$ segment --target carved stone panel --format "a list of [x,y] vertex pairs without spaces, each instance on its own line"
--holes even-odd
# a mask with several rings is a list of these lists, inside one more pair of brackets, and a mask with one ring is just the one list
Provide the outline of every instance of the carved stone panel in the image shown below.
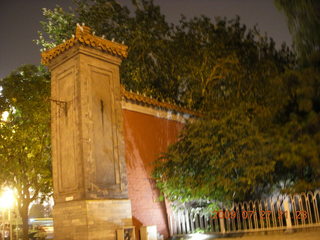
[[57,69],[53,74],[52,95],[51,101],[52,107],[52,119],[53,127],[52,131],[53,139],[52,148],[53,146],[54,183],[56,187],[55,190],[55,196],[63,199],[71,194],[72,195],[72,199],[76,198],[71,193],[79,193],[79,174],[78,167],[80,159],[78,139],[79,126],[78,111],[75,101],[77,93],[77,87],[75,71],[75,65],[68,64],[72,66]]
[[115,173],[115,166],[118,162],[117,154],[114,150],[114,145],[117,145],[117,139],[113,136],[117,133],[113,132],[114,118],[113,93],[110,81],[112,77],[110,72],[99,72],[93,69],[91,74],[92,78],[92,105],[93,127],[93,132],[94,136],[93,141],[93,156],[95,163],[95,180],[98,186],[104,187],[116,184]]
[[57,64],[53,61],[54,66],[52,73],[52,125],[53,167],[55,199],[57,202],[84,199],[127,198],[127,186],[124,150],[123,133],[119,73],[119,59],[90,48],[79,46],[78,51],[71,49],[56,58],[62,60],[63,64]]

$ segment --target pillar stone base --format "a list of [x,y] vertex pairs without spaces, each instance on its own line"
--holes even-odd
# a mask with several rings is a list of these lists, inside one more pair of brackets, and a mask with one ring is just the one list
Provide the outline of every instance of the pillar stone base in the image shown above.
[[55,231],[54,240],[116,240],[116,230],[121,228],[124,226],[132,226],[131,202],[127,199],[114,199],[110,200],[105,199],[101,200],[84,200],[56,203],[53,210],[54,220],[54,233]]

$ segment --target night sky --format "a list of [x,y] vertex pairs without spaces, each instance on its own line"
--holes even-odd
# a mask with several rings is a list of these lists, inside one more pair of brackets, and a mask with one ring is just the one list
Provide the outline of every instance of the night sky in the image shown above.
[[[19,66],[23,64],[40,64],[40,55],[39,48],[32,40],[37,38],[37,32],[40,28],[39,21],[43,20],[41,10],[41,8],[52,8],[57,4],[67,9],[72,4],[72,0],[0,0],[0,78],[4,77]],[[272,0],[153,0],[156,4],[160,5],[162,12],[166,15],[168,22],[177,23],[182,13],[189,18],[203,14],[212,18],[218,16],[222,17],[233,18],[237,15],[240,15],[241,22],[252,28],[256,23],[263,34],[265,32],[276,41],[279,47],[283,41],[291,46],[292,40],[287,27],[285,18],[275,7]],[[121,3],[130,6],[130,0],[117,0]]]

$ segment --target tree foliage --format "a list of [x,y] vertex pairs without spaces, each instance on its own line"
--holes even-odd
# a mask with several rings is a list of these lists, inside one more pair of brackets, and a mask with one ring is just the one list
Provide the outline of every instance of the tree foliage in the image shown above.
[[129,54],[121,66],[121,81],[129,89],[161,99],[183,105],[203,112],[206,117],[188,123],[182,132],[179,141],[171,146],[158,162],[155,171],[155,176],[160,188],[168,198],[176,200],[186,200],[204,198],[213,198],[221,200],[241,200],[268,194],[276,189],[287,192],[310,189],[320,186],[316,181],[319,177],[319,84],[319,68],[312,66],[303,70],[295,69],[295,55],[284,45],[277,49],[273,40],[262,34],[255,28],[249,29],[237,18],[230,20],[219,18],[212,20],[204,16],[188,19],[183,16],[177,25],[168,24],[160,10],[151,0],[133,1],[133,12],[113,0],[78,0],[74,11],[67,12],[59,8],[52,10],[43,10],[46,21],[42,22],[43,29],[37,43],[46,48],[58,44],[73,33],[76,22],[85,23],[91,27],[96,34],[120,42],[124,41],[129,47]]
[[245,199],[266,192],[270,185],[275,162],[272,158],[270,149],[272,145],[269,138],[261,133],[249,116],[240,111],[234,111],[229,114],[219,119],[212,118],[199,120],[187,125],[182,132],[180,136],[180,141],[170,146],[168,151],[158,163],[154,174],[157,179],[161,179],[158,185],[166,194],[171,200],[177,200],[182,201],[198,199],[211,199],[225,201],[239,199]]
[[[233,78],[241,79],[246,88],[240,91],[251,91],[253,82],[261,77],[259,84],[264,85],[265,74],[273,75],[280,71],[284,68],[284,64],[293,61],[293,57],[287,47],[283,46],[281,50],[277,51],[273,40],[261,35],[256,29],[248,29],[240,23],[239,18],[233,20],[217,19],[212,23],[209,18],[203,16],[189,20],[183,17],[178,25],[169,25],[166,21],[158,6],[154,5],[152,1],[133,1],[134,12],[132,13],[125,7],[112,0],[94,0],[90,1],[77,1],[77,7],[74,12],[68,13],[59,8],[52,10],[43,10],[47,21],[42,22],[43,30],[37,43],[45,47],[63,42],[61,36],[71,35],[76,22],[84,22],[92,28],[96,35],[104,35],[109,39],[114,39],[119,42],[124,41],[129,47],[129,53],[128,58],[124,60],[121,66],[121,81],[129,89],[151,95],[156,98],[174,102],[197,110],[206,110],[208,103],[217,103],[216,99],[210,99],[213,95],[208,94],[209,89],[214,88],[220,93],[214,96],[227,100],[229,95],[234,95],[229,85],[231,80],[226,80]],[[241,73],[246,71],[251,72],[245,75]],[[242,93],[238,91],[237,96],[241,97]],[[42,37],[47,34],[47,41]],[[222,94],[220,88],[225,89]]]
[[2,89],[0,96],[0,113],[6,113],[7,118],[0,121],[0,181],[1,185],[12,187],[18,192],[18,208],[23,221],[24,229],[24,239],[28,239],[28,210],[30,203],[36,200],[42,200],[52,192],[51,169],[50,132],[49,130],[50,120],[48,95],[49,96],[50,87],[48,75],[33,65],[25,65],[12,72],[10,75],[0,80],[0,85]]
[[320,73],[318,69],[313,67],[298,70],[292,70],[286,71],[281,77],[284,85],[283,94],[288,97],[275,119],[278,123],[276,126],[278,131],[275,135],[275,146],[278,150],[278,164],[276,167],[275,172],[279,180],[288,185],[283,186],[286,192],[297,192],[319,188],[320,166],[320,114]]
[[[300,69],[295,69],[294,57],[284,46],[281,50],[274,49],[274,42],[265,38],[260,38],[258,33],[250,31],[235,31],[239,25],[229,25],[221,39],[221,44],[213,51],[221,53],[220,49],[227,50],[225,55],[211,65],[219,77],[215,79],[201,78],[206,71],[201,65],[208,66],[201,58],[199,66],[195,60],[190,63],[196,70],[195,76],[202,80],[195,81],[191,93],[184,95],[188,98],[199,91],[203,94],[197,84],[206,87],[206,82],[213,83],[204,91],[203,98],[199,98],[207,112],[207,118],[190,122],[181,134],[178,142],[172,145],[164,155],[157,161],[154,175],[162,191],[172,200],[187,201],[200,198],[221,200],[220,201],[248,200],[275,192],[291,193],[316,189],[320,186],[318,180],[320,176],[319,107],[319,65],[316,59],[308,68]],[[197,35],[195,30],[187,37],[193,37],[194,43],[197,37],[203,37],[215,31],[211,28],[203,28]],[[201,52],[199,46],[191,50],[189,54],[204,56],[211,51]],[[315,43],[312,48],[299,49],[307,54],[318,49]],[[300,36],[302,41],[316,43],[313,38],[306,36]],[[201,29],[204,25],[197,22],[197,29]],[[313,28],[306,23],[305,28]],[[204,76],[215,76],[213,73]],[[182,34],[189,33],[186,29]],[[230,51],[233,45],[235,50]],[[193,20],[188,23],[195,24]]]
[[308,61],[311,55],[316,53],[316,51],[319,56],[320,46],[320,34],[319,30],[320,26],[320,0],[310,0],[302,1],[296,0],[292,1],[288,0],[275,0],[275,3],[278,8],[285,13],[290,33],[293,35],[294,45],[299,57],[302,62]]
[[74,31],[77,22],[84,23],[92,28],[96,35],[101,36],[105,36],[109,41],[113,39],[118,42],[123,42],[129,46],[129,53],[128,58],[124,60],[121,66],[121,82],[130,89],[137,91],[163,99],[174,98],[174,93],[166,91],[171,82],[164,78],[162,73],[167,72],[162,68],[167,64],[161,64],[160,61],[168,61],[169,51],[167,47],[169,41],[170,27],[161,13],[159,7],[154,5],[152,1],[133,1],[134,11],[133,16],[127,7],[120,5],[117,1],[111,0],[86,0],[84,1],[75,1],[76,7],[74,11],[69,13],[64,11],[59,7],[52,10],[44,9],[43,13],[47,21],[42,22],[43,32],[39,32],[39,39],[35,41],[45,48],[47,48],[61,43],[63,39],[69,39]]
[[268,92],[268,84],[267,79],[283,71],[286,65],[293,62],[293,57],[287,46],[282,46],[281,50],[276,50],[274,41],[273,40],[261,35],[257,29],[247,29],[245,25],[241,24],[239,18],[231,20],[221,19],[217,18],[213,23],[209,18],[203,16],[189,20],[182,19],[174,32],[173,41],[174,47],[171,49],[177,49],[175,60],[172,67],[177,70],[169,77],[172,79],[178,78],[179,87],[184,90],[180,93],[182,100],[188,107],[205,111],[215,111],[219,113],[230,110],[240,103],[245,101],[248,103],[257,103],[268,99],[261,96],[263,87]]
[[214,199],[224,202],[250,200],[263,197],[272,193],[291,193],[312,190],[320,187],[319,181],[320,175],[320,120],[319,116],[320,112],[319,103],[320,83],[319,72],[314,69],[307,69],[303,71],[289,70],[275,78],[273,91],[267,95],[278,96],[278,103],[274,105],[254,106],[243,103],[238,107],[218,115],[209,115],[205,118],[195,120],[187,124],[176,143],[171,145],[168,150],[156,163],[154,174],[160,188],[170,200],[188,201],[199,199]]

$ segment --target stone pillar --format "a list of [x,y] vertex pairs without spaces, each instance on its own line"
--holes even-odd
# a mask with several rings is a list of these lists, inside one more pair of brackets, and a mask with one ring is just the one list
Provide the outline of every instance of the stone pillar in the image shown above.
[[119,68],[122,58],[127,56],[127,46],[91,35],[89,27],[77,25],[76,36],[66,41],[62,44],[42,54],[42,62],[48,66],[51,73],[51,98],[52,158],[54,193],[55,204],[54,215],[55,240],[87,240],[91,239],[100,240],[116,239],[116,230],[124,226],[132,225],[131,206],[127,191],[127,186],[123,132],[123,126],[120,89]]

